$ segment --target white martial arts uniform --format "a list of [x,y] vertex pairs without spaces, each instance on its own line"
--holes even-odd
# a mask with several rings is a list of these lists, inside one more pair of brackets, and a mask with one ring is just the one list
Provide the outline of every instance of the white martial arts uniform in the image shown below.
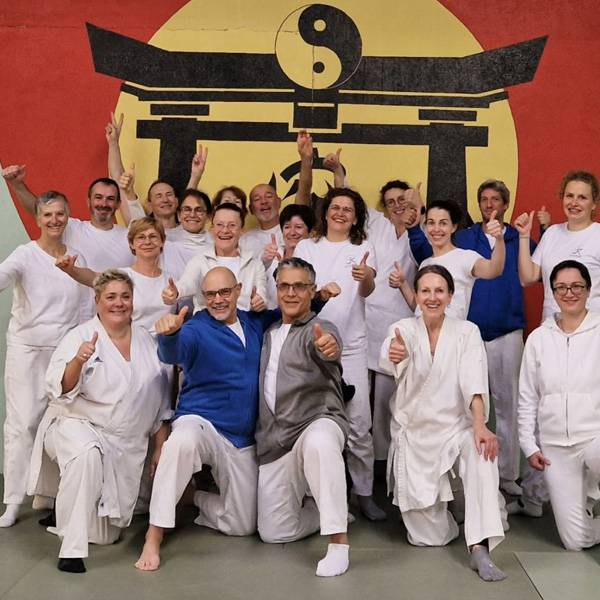
[[[600,352],[600,315],[590,311],[575,331],[567,334],[558,326],[555,316],[551,316],[529,336],[525,346],[519,384],[519,435],[521,446],[526,458],[539,451],[550,460],[543,473],[547,485],[559,534],[567,549],[578,550],[600,543],[600,519],[594,519],[585,511],[588,498],[592,501],[600,499],[600,372],[595,361]],[[536,439],[536,427],[539,427],[539,447]]]
[[172,424],[172,430],[162,449],[158,467],[155,474],[150,505],[150,524],[165,528],[173,528],[175,524],[175,509],[193,474],[200,471],[205,464],[212,466],[212,475],[219,489],[219,494],[202,491],[195,492],[194,501],[199,510],[199,515],[195,520],[196,524],[212,528],[226,534],[239,536],[250,535],[256,531],[256,490],[258,473],[255,445],[238,448],[216,430],[209,421],[198,415],[179,416]]
[[369,398],[369,390],[367,356],[367,342],[365,316],[365,300],[359,293],[359,283],[352,278],[352,266],[359,264],[366,252],[370,252],[366,263],[377,272],[377,262],[374,247],[370,242],[364,241],[359,245],[352,244],[349,240],[341,242],[331,242],[324,237],[317,241],[310,239],[300,241],[296,247],[294,256],[302,258],[312,264],[316,272],[316,281],[317,289],[330,282],[336,282],[342,290],[341,294],[328,302],[319,315],[322,319],[331,321],[338,329],[343,341],[342,363],[344,380],[355,387],[354,398],[346,404],[346,410],[350,427],[348,442],[347,464],[353,483],[353,491],[359,496],[372,496],[374,459],[373,442],[370,431],[372,422]]
[[[53,355],[47,372],[46,383],[50,402],[37,433],[32,458],[28,492],[56,498],[56,533],[63,539],[59,557],[71,558],[88,556],[88,542],[109,544],[117,539],[120,530],[129,524],[137,497],[150,434],[157,431],[162,421],[170,419],[172,412],[168,407],[165,376],[157,357],[155,342],[145,329],[132,325],[130,361],[126,361],[112,342],[99,319],[95,318],[71,331],[61,342]],[[91,339],[95,331],[99,333],[95,351],[83,367],[80,379],[71,392],[63,394],[61,382],[66,365],[76,354],[81,344]]]
[[[176,283],[179,293],[179,299],[193,295],[194,313],[207,307],[200,290],[204,275],[213,267],[221,265],[233,269],[237,279],[241,283],[242,287],[237,306],[243,310],[249,310],[252,291],[256,287],[256,293],[266,300],[266,293],[265,270],[261,260],[254,258],[249,251],[241,251],[240,257],[233,257],[233,263],[218,260],[225,257],[219,257],[215,255],[214,245],[203,253],[197,255],[189,261],[183,273]],[[233,264],[235,259],[239,259],[238,265]]]
[[[24,501],[32,449],[36,431],[47,405],[44,378],[45,372],[56,345],[67,332],[93,315],[92,292],[72,279],[55,266],[55,258],[44,252],[36,242],[32,241],[15,249],[0,266],[0,290],[14,284],[13,302],[7,336],[5,376],[6,418],[4,425],[4,504],[20,504]],[[78,266],[86,266],[82,256],[77,259]],[[77,254],[78,250],[67,247],[68,254]]]
[[[486,356],[478,328],[472,323],[445,317],[433,359],[426,327],[421,317],[399,321],[391,326],[381,351],[381,367],[394,374],[398,385],[392,417],[392,442],[388,459],[388,485],[393,491],[393,501],[401,510],[410,543],[417,545],[443,545],[458,536],[458,527],[445,506],[453,497],[448,474],[458,458],[460,476],[463,482],[465,495],[465,537],[468,547],[488,539],[490,552],[504,537],[499,502],[497,461],[485,461],[475,447],[470,407],[474,395],[480,394],[484,401],[486,416],[489,409]],[[408,354],[407,358],[395,366],[389,359],[387,353],[396,328],[400,329]]]
[[84,221],[71,217],[64,232],[63,238],[66,245],[81,252],[85,258],[88,268],[97,272],[101,272],[107,269],[129,266],[134,262],[134,257],[131,252],[127,238],[127,229],[118,225],[113,225],[111,229],[105,230],[96,227],[89,221]]
[[407,231],[398,238],[394,224],[379,211],[369,208],[368,239],[375,248],[378,267],[374,290],[366,300],[366,312],[368,355],[368,367],[373,373],[373,439],[375,460],[386,460],[390,442],[390,404],[395,391],[394,378],[384,373],[379,366],[379,356],[382,343],[387,335],[388,327],[397,320],[413,316],[413,312],[407,304],[400,290],[390,287],[388,282],[390,274],[395,268],[394,262],[399,262],[408,282],[413,282],[417,266],[411,252]]
[[[433,256],[424,260],[420,266],[422,268],[431,265],[439,265],[445,267],[453,277],[455,290],[450,303],[446,309],[446,315],[458,319],[466,319],[468,314],[472,290],[477,277],[473,276],[473,269],[476,262],[483,257],[475,251],[456,248],[440,256]],[[417,307],[416,315],[420,314],[420,310]]]
[[577,231],[569,231],[566,223],[554,224],[546,230],[532,256],[532,261],[540,266],[544,288],[544,299],[542,319],[546,319],[559,310],[553,295],[550,283],[550,274],[555,265],[564,260],[571,259],[583,263],[589,270],[592,282],[591,292],[587,305],[591,310],[600,311],[600,224],[595,222],[583,230]]
[[283,234],[280,226],[277,225],[269,229],[264,230],[259,228],[252,229],[243,234],[240,240],[240,248],[243,252],[252,254],[254,258],[261,259],[265,246],[272,244],[272,235],[276,236],[277,245],[280,247],[284,246]]

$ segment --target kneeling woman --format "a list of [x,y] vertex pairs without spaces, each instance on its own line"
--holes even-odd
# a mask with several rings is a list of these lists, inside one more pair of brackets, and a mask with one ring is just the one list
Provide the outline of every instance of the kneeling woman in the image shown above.
[[162,421],[170,418],[165,376],[157,357],[155,343],[148,331],[131,323],[133,307],[133,285],[131,279],[121,271],[109,270],[99,275],[94,284],[98,316],[74,329],[63,338],[53,355],[46,376],[46,386],[50,403],[38,430],[33,450],[29,492],[56,498],[56,532],[62,539],[58,565],[60,571],[85,572],[83,560],[88,554],[88,543],[107,544],[116,541],[122,528],[129,525],[137,497],[150,434],[155,434],[155,451],[152,464],[157,464],[162,444],[168,432]]
[[422,312],[422,316],[400,320],[391,326],[382,348],[380,366],[395,376],[397,389],[392,405],[391,443],[388,461],[389,476],[388,487],[393,490],[393,502],[400,508],[410,544],[422,546],[443,546],[459,536],[459,528],[446,506],[452,498],[449,476],[457,459],[465,496],[465,538],[471,553],[471,567],[486,581],[504,580],[505,576],[492,562],[488,553],[504,538],[498,494],[497,440],[485,425],[489,408],[486,355],[478,329],[474,324],[446,316],[444,312],[453,297],[454,283],[450,273],[443,266],[433,265],[418,270],[414,284],[416,301]]
[[[599,497],[600,463],[600,372],[594,359],[600,354],[600,315],[586,310],[591,288],[591,276],[586,266],[574,260],[565,260],[555,266],[550,273],[550,287],[561,312],[548,317],[528,338],[524,352],[519,385],[519,435],[521,447],[531,467],[544,472],[556,523],[561,540],[567,549],[578,550],[600,543],[600,519],[593,519],[592,506]],[[539,447],[534,433],[539,427]]]

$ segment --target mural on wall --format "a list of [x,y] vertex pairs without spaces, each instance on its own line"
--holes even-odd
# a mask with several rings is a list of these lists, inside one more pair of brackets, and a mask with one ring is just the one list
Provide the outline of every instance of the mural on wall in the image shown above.
[[[364,55],[361,31],[348,13],[332,5],[314,4],[297,8],[283,20],[273,37],[273,53],[212,52],[167,50],[88,24],[87,28],[96,71],[125,81],[120,90],[149,105],[150,118],[137,119],[136,138],[160,140],[158,176],[181,188],[188,179],[187,166],[199,142],[221,141],[292,142],[298,128],[309,129],[319,143],[401,146],[417,146],[428,149],[427,197],[452,199],[467,209],[466,149],[472,147],[488,148],[489,126],[477,124],[478,112],[509,98],[504,88],[533,80],[547,38],[543,37],[462,57],[405,57]],[[242,120],[243,109],[239,109],[240,120],[226,121],[213,117],[215,103],[290,104],[289,122]],[[419,123],[373,123],[345,118],[343,106],[361,105],[375,113],[374,108],[384,106],[413,107]],[[298,172],[298,162],[283,166],[268,179],[276,185],[279,178],[289,183]],[[322,169],[322,155],[315,149],[315,169]],[[292,184],[282,195],[291,196],[297,187]]]

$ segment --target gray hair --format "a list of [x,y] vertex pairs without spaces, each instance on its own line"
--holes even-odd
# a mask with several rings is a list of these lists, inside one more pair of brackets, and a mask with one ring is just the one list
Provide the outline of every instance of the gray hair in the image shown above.
[[67,216],[71,215],[68,201],[66,197],[63,193],[57,191],[51,190],[41,194],[38,198],[37,196],[34,206],[34,215],[37,217],[41,211],[42,207],[52,202],[58,201],[62,201],[64,205]]
[[98,299],[105,289],[108,284],[114,281],[118,281],[126,283],[133,294],[134,285],[132,280],[129,275],[124,272],[117,269],[109,269],[97,275],[93,282],[93,287],[96,299]]
[[310,275],[311,283],[315,284],[316,274],[314,268],[310,263],[298,257],[290,257],[292,258],[287,258],[281,261],[278,266],[273,275],[276,280],[277,276],[280,270],[288,268],[293,268],[305,270]]

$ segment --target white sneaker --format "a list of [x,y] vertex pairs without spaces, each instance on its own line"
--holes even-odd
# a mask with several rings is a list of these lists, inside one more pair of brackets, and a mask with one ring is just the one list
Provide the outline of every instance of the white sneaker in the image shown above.
[[530,501],[520,498],[507,504],[506,508],[509,515],[523,515],[531,517],[538,518],[543,516],[543,507]]

